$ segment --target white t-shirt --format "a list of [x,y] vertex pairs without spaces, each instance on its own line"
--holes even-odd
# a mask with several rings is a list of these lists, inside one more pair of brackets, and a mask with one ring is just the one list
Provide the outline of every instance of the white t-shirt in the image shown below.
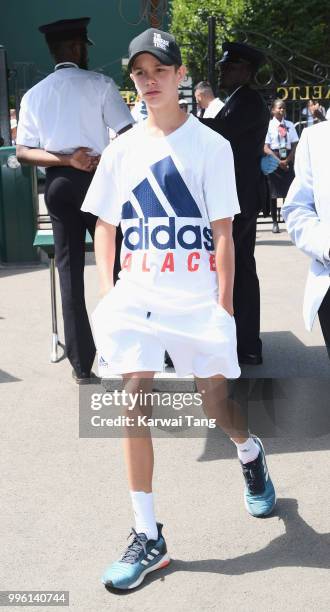
[[54,72],[31,88],[22,98],[17,133],[17,144],[23,145],[34,148],[41,148],[51,152],[69,154],[79,147],[89,147],[94,154],[100,154],[109,143],[108,127],[117,132],[134,121],[113,80],[105,75],[82,69],[71,63],[65,63],[68,67],[62,68],[57,64]]
[[229,142],[190,115],[184,124],[166,137],[153,137],[146,130],[145,121],[136,125],[106,148],[86,196],[82,210],[93,213],[105,221],[116,226],[120,223],[124,235],[121,253],[122,267],[119,284],[129,289],[132,302],[154,312],[186,312],[215,302],[218,290],[210,222],[219,219],[231,217],[240,212],[236,189],[233,156]]
[[131,112],[133,119],[137,122],[144,120],[148,117],[148,113],[146,105],[144,101],[145,100],[139,100],[141,101],[137,102]]
[[222,108],[223,108],[224,104],[220,99],[221,98],[214,98],[210,103],[206,109],[203,115],[203,118],[215,118]]
[[299,138],[296,130],[293,123],[290,121],[285,119],[280,122],[275,116],[270,121],[265,141],[265,144],[269,145],[272,150],[278,150],[281,146],[281,140],[278,129],[280,125],[284,125],[287,129],[286,138],[284,139],[285,143],[284,145],[286,149],[291,150],[292,144],[298,142]]

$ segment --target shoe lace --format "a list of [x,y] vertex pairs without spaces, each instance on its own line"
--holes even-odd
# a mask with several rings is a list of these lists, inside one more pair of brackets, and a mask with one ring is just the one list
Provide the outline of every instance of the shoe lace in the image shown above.
[[138,560],[142,550],[146,555],[147,551],[146,547],[147,539],[144,533],[138,534],[133,527],[128,537],[128,539],[133,535],[133,540],[128,546],[121,559],[124,563],[134,563]]
[[249,491],[253,494],[257,494],[263,492],[265,487],[263,468],[260,462],[259,455],[258,458],[253,461],[246,464],[242,464],[243,474],[247,484]]

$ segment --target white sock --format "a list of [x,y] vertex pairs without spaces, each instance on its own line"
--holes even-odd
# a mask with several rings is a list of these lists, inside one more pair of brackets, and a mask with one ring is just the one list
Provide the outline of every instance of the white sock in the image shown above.
[[148,539],[158,540],[158,530],[157,528],[154,510],[153,493],[146,493],[142,491],[130,491],[135,519],[135,528],[137,533],[145,533]]
[[254,438],[249,437],[244,443],[239,444],[234,442],[237,448],[238,457],[241,462],[245,464],[252,461],[256,459],[259,453],[259,448],[253,439]]

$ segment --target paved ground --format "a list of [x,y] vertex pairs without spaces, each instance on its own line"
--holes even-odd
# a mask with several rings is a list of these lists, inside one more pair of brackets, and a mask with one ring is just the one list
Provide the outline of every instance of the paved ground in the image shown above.
[[[167,569],[147,580],[144,587],[128,594],[116,595],[108,593],[98,580],[105,565],[116,557],[122,548],[132,522],[119,439],[78,439],[78,388],[71,382],[68,361],[50,365],[49,356],[51,331],[48,268],[1,268],[0,328],[1,332],[1,469],[3,497],[0,530],[1,552],[0,589],[70,590],[70,608],[80,612],[131,611],[219,611],[274,612],[280,609],[292,612],[329,610],[330,529],[329,512],[329,476],[330,440],[328,393],[329,365],[318,325],[311,335],[302,328],[301,303],[308,260],[291,245],[285,232],[275,237],[270,231],[270,224],[260,224],[258,232],[257,256],[262,288],[262,334],[264,345],[264,366],[243,369],[243,376],[263,379],[250,382],[252,409],[261,413],[266,401],[271,403],[270,414],[280,414],[281,420],[265,441],[271,471],[278,493],[277,512],[268,519],[258,520],[247,515],[242,502],[242,477],[232,446],[221,433],[212,431],[203,439],[156,439],[155,446],[157,472],[155,482],[157,516],[165,523],[164,530],[173,562]],[[90,257],[86,275],[88,309],[93,309],[97,299],[96,268]]]

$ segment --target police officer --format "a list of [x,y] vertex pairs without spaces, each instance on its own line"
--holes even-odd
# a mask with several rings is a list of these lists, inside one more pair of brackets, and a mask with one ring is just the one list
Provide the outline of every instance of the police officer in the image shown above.
[[130,127],[133,120],[112,79],[104,75],[87,70],[88,62],[87,46],[93,44],[86,33],[90,18],[59,20],[42,26],[38,29],[45,35],[47,44],[56,64],[53,72],[27,92],[22,98],[17,137],[17,156],[20,162],[46,167],[45,201],[52,221],[55,247],[55,255],[60,281],[66,350],[68,358],[73,368],[72,374],[77,384],[84,384],[93,380],[91,370],[95,355],[95,348],[85,304],[84,288],[85,234],[87,228],[93,237],[97,218],[91,214],[79,211],[102,152],[109,142],[108,128],[112,128],[118,135]]
[[225,42],[222,46],[223,56],[219,63],[220,71],[219,86],[229,93],[225,105],[214,119],[201,119],[204,123],[228,139],[232,147],[235,165],[237,189],[241,213],[235,216],[233,224],[233,233],[235,248],[234,310],[237,329],[237,344],[239,361],[243,364],[257,365],[262,363],[262,345],[260,337],[260,295],[254,255],[257,217],[267,198],[267,190],[266,179],[261,169],[261,162],[264,144],[269,122],[269,112],[263,99],[258,92],[251,88],[250,84],[258,69],[265,60],[264,55],[257,49],[246,44]]

